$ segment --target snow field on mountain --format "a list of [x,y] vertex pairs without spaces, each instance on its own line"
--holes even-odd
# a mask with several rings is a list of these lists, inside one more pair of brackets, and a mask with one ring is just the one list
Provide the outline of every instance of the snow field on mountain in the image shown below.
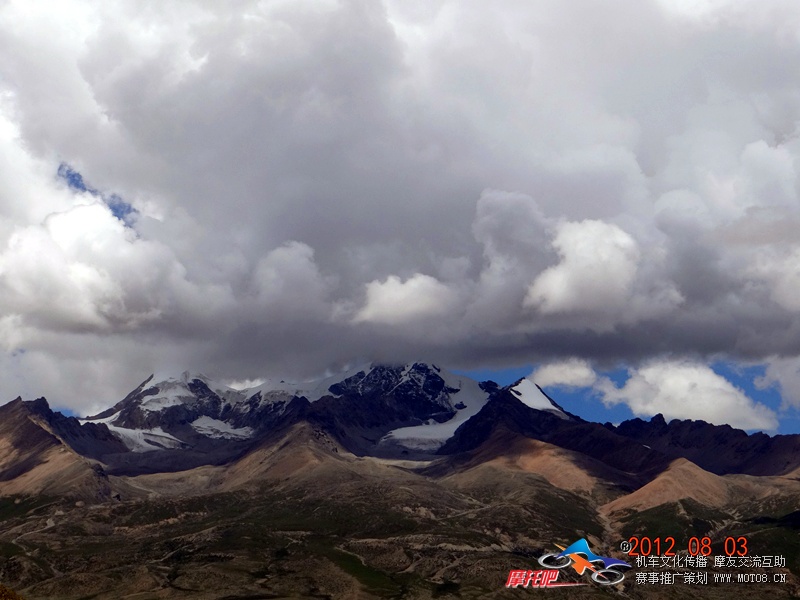
[[245,439],[251,437],[253,433],[253,429],[249,427],[239,428],[235,428],[223,421],[205,416],[201,416],[190,424],[199,433],[208,437],[226,439]]
[[453,374],[442,369],[438,374],[444,379],[446,386],[460,391],[451,395],[450,400],[452,405],[466,405],[461,409],[456,409],[456,414],[448,421],[441,423],[431,420],[424,424],[396,429],[388,433],[381,439],[381,443],[396,442],[405,447],[426,451],[435,451],[445,443],[455,432],[457,428],[479,412],[488,401],[488,394],[482,390],[477,382],[466,377]]
[[[479,412],[488,401],[489,393],[480,388],[479,383],[465,376],[455,374],[433,365],[409,364],[394,372],[393,387],[383,389],[382,393],[393,396],[399,388],[407,391],[409,384],[432,403],[441,405],[441,414],[453,411],[453,416],[443,423],[431,418],[421,424],[397,428],[385,434],[378,444],[430,452],[434,452],[453,436],[458,428]],[[184,372],[180,378],[171,378],[151,386],[158,391],[151,395],[140,396],[131,408],[142,410],[152,415],[182,404],[204,406],[203,396],[195,386],[202,382],[238,413],[242,414],[255,409],[248,400],[258,395],[258,406],[287,402],[293,397],[304,397],[312,403],[331,393],[330,387],[345,381],[363,371],[368,377],[353,380],[354,394],[371,393],[369,386],[375,385],[375,379],[368,376],[377,368],[387,369],[380,365],[364,364],[342,373],[297,383],[267,380],[257,386],[239,390],[212,381],[201,375]],[[161,429],[132,429],[121,427],[119,418],[123,411],[119,410],[114,415],[94,422],[103,422],[134,452],[144,452],[160,448],[180,448],[183,442]],[[216,409],[195,418],[189,425],[200,435],[219,440],[240,440],[252,437],[255,433],[254,427],[235,427],[230,422],[219,420]],[[530,379],[522,379],[509,390],[520,401],[531,408],[548,412],[564,419],[570,418],[552,403]],[[439,376],[444,382],[444,389],[440,389],[436,383]]]
[[122,440],[129,449],[134,452],[146,452],[158,450],[164,448],[179,448],[184,444],[180,440],[165,432],[159,427],[147,430],[141,429],[134,430],[115,426],[106,423],[110,431]]
[[570,418],[564,412],[555,407],[552,403],[533,382],[525,378],[511,388],[511,392],[523,403],[533,409],[550,412],[561,418],[566,419]]

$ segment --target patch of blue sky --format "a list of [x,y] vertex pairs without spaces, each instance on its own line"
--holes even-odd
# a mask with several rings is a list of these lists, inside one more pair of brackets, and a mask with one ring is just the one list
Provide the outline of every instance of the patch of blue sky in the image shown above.
[[71,166],[65,163],[61,163],[58,168],[57,175],[66,182],[69,188],[77,192],[88,193],[101,199],[109,208],[114,216],[121,221],[128,227],[132,227],[137,211],[119,195],[114,193],[110,194],[105,194],[93,187],[87,184],[81,173],[72,168]]
[[83,192],[88,192],[94,195],[98,194],[97,190],[94,189],[87,186],[81,174],[73,169],[65,163],[61,163],[56,174],[65,181],[72,190]]
[[122,221],[127,225],[130,225],[130,221],[135,217],[137,211],[129,204],[116,194],[111,195],[103,198],[106,204],[116,218]]

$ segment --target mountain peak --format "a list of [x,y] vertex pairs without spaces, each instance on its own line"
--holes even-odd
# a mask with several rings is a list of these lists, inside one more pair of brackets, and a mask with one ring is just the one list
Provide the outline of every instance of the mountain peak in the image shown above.
[[548,412],[566,420],[572,418],[543,391],[541,387],[528,378],[522,378],[512,385],[507,389],[520,401],[527,406],[534,409]]
[[[13,452],[0,452],[0,496],[24,494],[28,495],[40,493],[45,494],[108,498],[108,485],[102,474],[102,469],[95,469],[77,452],[86,449],[72,442],[79,441],[73,434],[81,428],[76,419],[52,412],[44,397],[27,403],[20,398],[0,407],[0,444],[12,448]],[[119,446],[119,442],[111,438],[105,446],[110,449]]]

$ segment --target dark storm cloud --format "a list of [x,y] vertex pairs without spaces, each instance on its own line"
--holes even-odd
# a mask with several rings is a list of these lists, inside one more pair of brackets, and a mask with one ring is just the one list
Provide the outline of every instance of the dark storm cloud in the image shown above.
[[[521,3],[351,1],[275,2],[83,3],[7,3],[0,11],[0,151],[7,176],[0,183],[0,337],[8,398],[22,385],[83,411],[121,394],[149,372],[194,369],[239,380],[280,373],[301,377],[361,360],[434,360],[464,367],[580,358],[598,365],[625,361],[660,383],[666,371],[651,361],[688,357],[700,363],[722,355],[773,365],[765,381],[786,382],[787,402],[794,403],[800,299],[800,240],[788,224],[800,222],[797,181],[800,46],[796,35],[800,11],[794,3],[571,2]],[[135,210],[123,221],[97,195],[70,187],[56,176],[60,164],[69,164],[91,189],[123,199]],[[681,363],[678,372],[711,382],[708,372]],[[554,373],[586,373],[585,363]],[[757,410],[741,422],[767,422]]]

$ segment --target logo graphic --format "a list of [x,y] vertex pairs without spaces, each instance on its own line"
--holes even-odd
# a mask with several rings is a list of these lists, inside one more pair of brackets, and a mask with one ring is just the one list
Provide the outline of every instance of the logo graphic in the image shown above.
[[527,588],[530,587],[537,588],[549,588],[588,585],[584,583],[558,583],[559,570],[548,569],[546,570],[514,570],[510,571],[506,585],[507,588],[516,588],[520,586]]
[[555,554],[546,554],[538,559],[540,565],[549,569],[563,569],[570,566],[576,571],[578,575],[582,575],[588,570],[592,572],[591,576],[592,580],[601,585],[611,585],[619,583],[624,579],[623,569],[631,568],[631,565],[623,561],[609,557],[598,556],[591,551],[587,541],[582,538],[565,548],[555,544],[562,552]]

